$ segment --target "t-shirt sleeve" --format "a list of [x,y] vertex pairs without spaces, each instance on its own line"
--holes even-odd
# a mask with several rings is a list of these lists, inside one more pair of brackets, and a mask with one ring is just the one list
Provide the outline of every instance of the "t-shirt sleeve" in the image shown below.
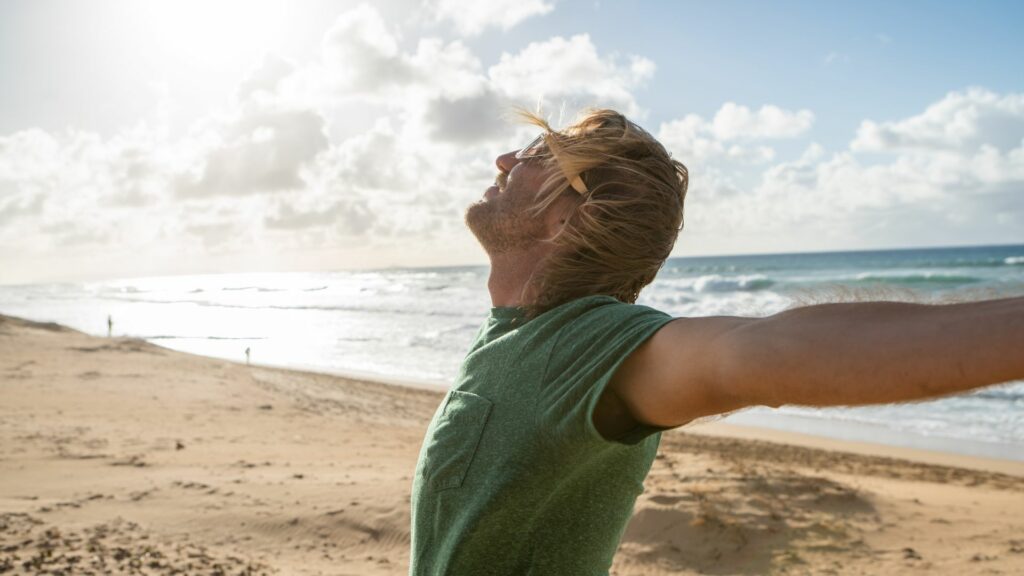
[[[622,362],[645,341],[674,317],[645,305],[627,304],[609,297],[599,305],[586,311],[566,324],[559,332],[549,358],[541,393],[538,399],[537,414],[552,433],[552,440],[609,443],[593,425],[593,413],[602,392]],[[622,444],[636,444],[652,434],[669,428],[641,425],[610,441]]]

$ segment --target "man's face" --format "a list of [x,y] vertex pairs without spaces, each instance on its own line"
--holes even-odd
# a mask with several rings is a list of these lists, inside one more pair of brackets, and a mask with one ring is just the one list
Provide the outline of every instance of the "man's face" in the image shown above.
[[498,157],[495,162],[499,172],[495,184],[485,191],[482,199],[470,205],[465,212],[465,222],[488,254],[499,254],[514,250],[528,248],[548,236],[548,225],[542,216],[532,217],[527,210],[536,203],[535,197],[543,182],[545,176],[542,168],[532,161],[515,159],[516,152],[509,152]]

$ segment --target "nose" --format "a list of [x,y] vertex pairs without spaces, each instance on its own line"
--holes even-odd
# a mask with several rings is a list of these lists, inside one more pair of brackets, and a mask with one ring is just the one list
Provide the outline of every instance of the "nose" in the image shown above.
[[520,162],[515,156],[519,151],[511,151],[496,157],[495,164],[499,171],[508,174],[514,166]]

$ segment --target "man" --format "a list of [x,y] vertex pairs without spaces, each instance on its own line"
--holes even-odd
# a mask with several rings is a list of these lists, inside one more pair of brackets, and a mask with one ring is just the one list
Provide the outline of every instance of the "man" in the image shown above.
[[763,318],[729,317],[675,318],[634,301],[669,255],[682,224],[688,172],[653,137],[613,110],[596,110],[560,133],[532,114],[523,115],[544,132],[526,148],[497,157],[497,183],[466,211],[466,223],[489,255],[492,308],[427,431],[413,480],[410,575],[606,575],[656,452],[661,431],[749,406],[795,404],[814,406],[875,404],[933,397],[1024,377],[1024,297],[941,305],[883,302],[830,303],[796,308]]

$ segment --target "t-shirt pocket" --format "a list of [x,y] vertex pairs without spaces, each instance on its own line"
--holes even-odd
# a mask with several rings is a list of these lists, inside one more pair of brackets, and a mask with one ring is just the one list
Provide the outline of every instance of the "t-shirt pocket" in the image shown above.
[[492,405],[491,401],[481,396],[468,392],[450,389],[442,410],[435,423],[433,432],[427,440],[423,465],[424,480],[428,491],[433,492],[460,487],[477,450]]

